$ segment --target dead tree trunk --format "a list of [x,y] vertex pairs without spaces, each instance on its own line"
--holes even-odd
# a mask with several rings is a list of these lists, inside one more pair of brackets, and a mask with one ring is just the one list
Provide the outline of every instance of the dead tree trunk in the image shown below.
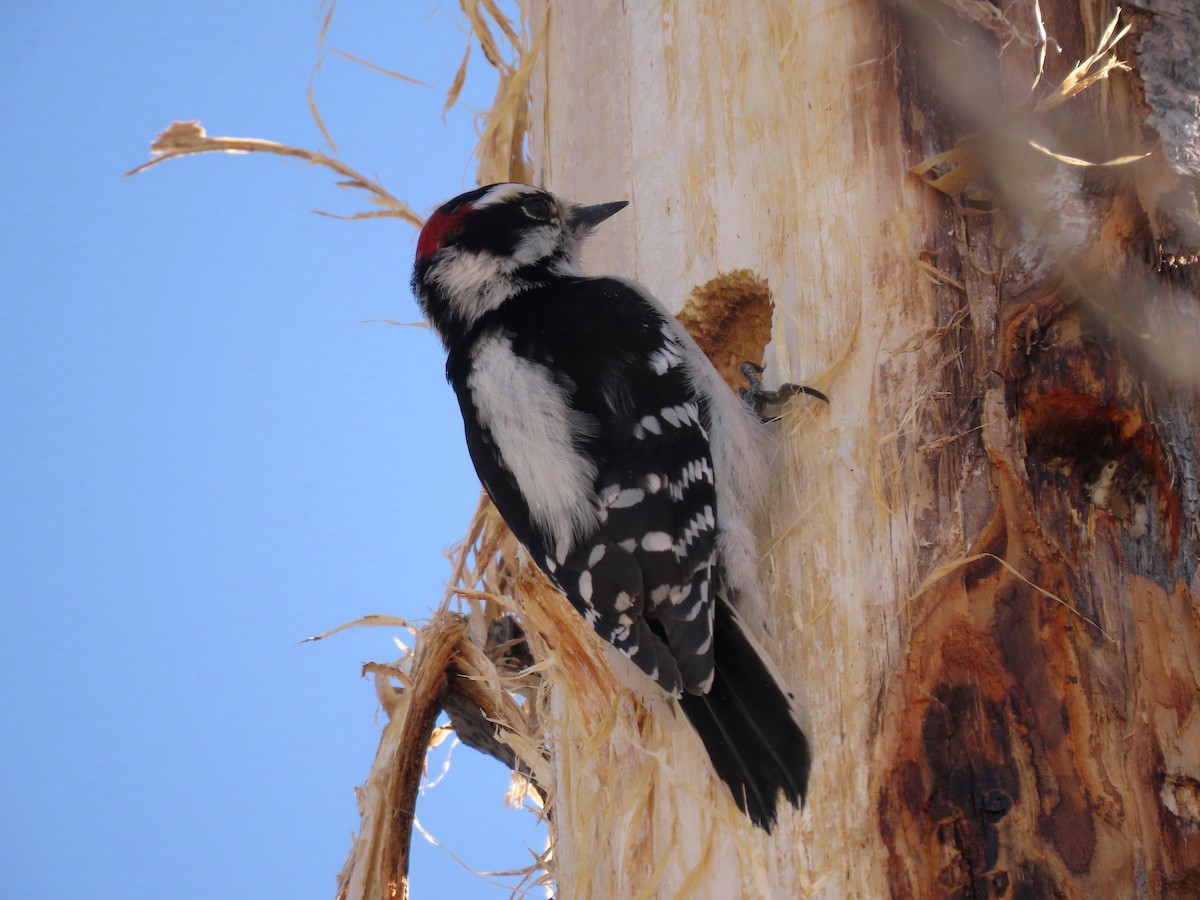
[[[631,211],[598,234],[590,268],[637,277],[675,308],[722,272],[768,285],[774,325],[765,354],[769,381],[806,381],[828,389],[829,407],[796,401],[777,427],[776,501],[762,547],[773,607],[762,638],[798,689],[816,756],[808,810],[765,839],[739,817],[713,813],[702,749],[686,737],[662,739],[627,694],[552,702],[554,870],[562,896],[898,896],[1200,896],[1200,618],[1197,611],[1200,492],[1197,471],[1200,218],[1197,214],[1200,27],[1192,0],[1153,0],[1123,13],[1099,0],[1048,0],[999,6],[962,0],[701,3],[526,1],[536,61],[530,143],[535,180],[577,201],[632,200]],[[702,318],[736,299],[718,283]],[[586,748],[586,775],[562,767]],[[648,777],[654,790],[621,795]]]

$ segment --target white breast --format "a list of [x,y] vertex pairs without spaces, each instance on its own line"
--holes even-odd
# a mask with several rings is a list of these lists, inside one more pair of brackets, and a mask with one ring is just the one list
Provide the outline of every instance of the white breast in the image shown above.
[[560,562],[581,536],[594,532],[597,522],[595,491],[596,466],[578,451],[578,442],[594,428],[584,415],[571,408],[565,390],[555,383],[547,367],[515,355],[510,338],[502,333],[483,338],[477,346],[472,370],[466,381],[478,410],[479,423],[488,431],[506,466],[513,474],[530,509],[532,522],[551,537],[554,551]]

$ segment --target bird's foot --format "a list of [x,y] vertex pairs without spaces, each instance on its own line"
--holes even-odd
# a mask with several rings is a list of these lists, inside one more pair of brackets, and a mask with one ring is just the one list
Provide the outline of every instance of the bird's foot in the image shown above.
[[745,403],[765,422],[775,421],[778,417],[763,413],[766,408],[780,405],[792,397],[804,394],[828,403],[828,397],[822,392],[806,385],[786,383],[775,390],[770,390],[764,387],[761,376],[764,371],[763,367],[751,362],[745,362],[738,368],[747,381],[748,388],[739,389],[739,394]]

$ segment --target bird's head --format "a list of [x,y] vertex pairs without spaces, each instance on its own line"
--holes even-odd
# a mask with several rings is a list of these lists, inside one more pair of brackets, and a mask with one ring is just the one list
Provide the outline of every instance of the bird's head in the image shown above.
[[469,191],[443,204],[427,220],[419,238],[411,285],[425,315],[444,338],[451,332],[468,330],[478,318],[521,292],[559,279],[581,276],[574,259],[582,241],[595,226],[627,205],[626,201],[583,206],[565,201],[542,189],[525,184],[499,183]]

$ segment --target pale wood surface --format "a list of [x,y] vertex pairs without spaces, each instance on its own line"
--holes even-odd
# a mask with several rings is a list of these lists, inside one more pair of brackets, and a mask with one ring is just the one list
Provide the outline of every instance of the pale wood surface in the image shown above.
[[[555,867],[564,896],[631,896],[653,883],[652,896],[844,897],[1043,894],[1157,896],[1197,882],[1200,650],[1195,599],[1195,383],[1156,366],[1148,342],[1198,337],[1193,270],[1155,270],[1141,203],[1191,189],[1155,158],[1117,170],[1070,166],[1029,147],[1027,140],[1095,162],[1152,149],[1135,77],[1117,72],[1058,107],[1034,110],[1039,49],[1033,3],[1001,13],[986,4],[920,2],[902,9],[871,2],[613,2],[554,4],[530,0],[530,32],[546,41],[533,78],[532,150],[534,179],[581,202],[629,199],[632,207],[606,225],[589,254],[591,271],[635,276],[675,309],[695,287],[723,271],[746,268],[769,282],[775,305],[774,338],[766,354],[768,382],[807,380],[830,393],[829,407],[798,400],[778,428],[777,499],[763,537],[772,602],[764,641],[795,686],[816,753],[809,805],[768,839],[706,801],[714,793],[698,743],[673,736],[657,774],[653,806],[621,811],[620,785],[638,776],[639,740],[659,748],[658,729],[623,708],[603,765],[559,756]],[[1036,101],[1099,45],[1113,5],[1042,2],[1051,45]],[[979,177],[948,199],[908,170],[977,130],[985,149],[968,157]],[[592,733],[588,715],[561,703],[556,716],[568,736]],[[1113,491],[1096,490],[1107,462],[1119,473]],[[1132,63],[1137,31],[1117,52]]]

